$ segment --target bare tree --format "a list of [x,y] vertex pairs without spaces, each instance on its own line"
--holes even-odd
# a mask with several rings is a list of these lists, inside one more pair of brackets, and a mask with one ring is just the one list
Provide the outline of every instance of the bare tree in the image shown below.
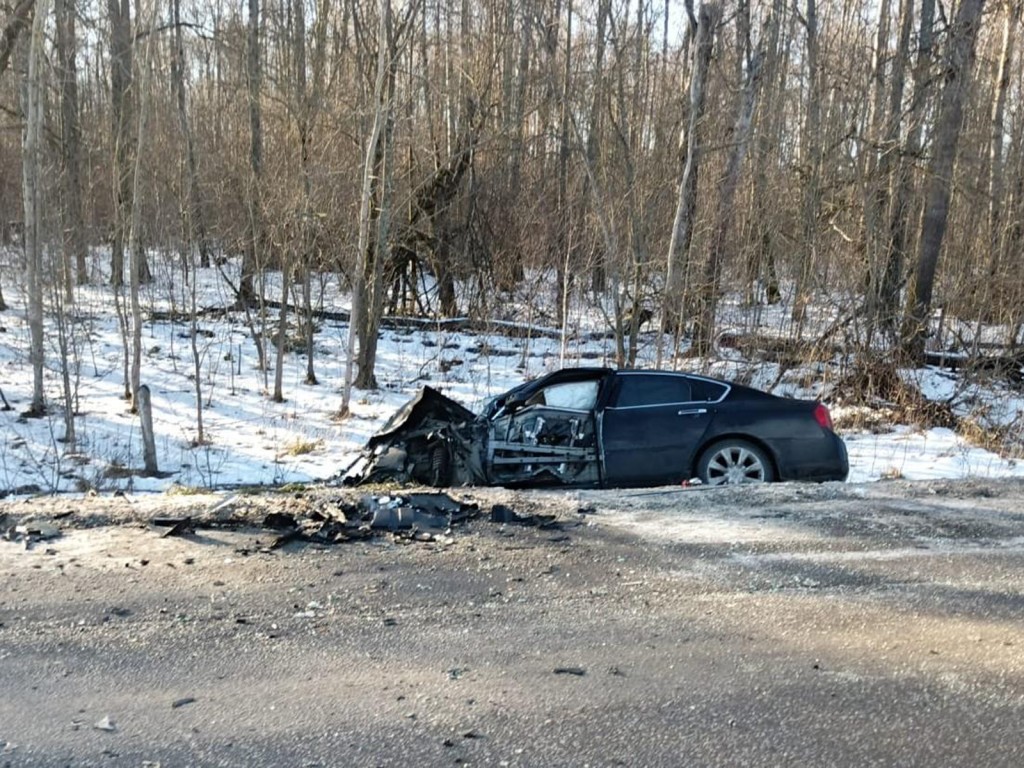
[[138,113],[137,143],[132,181],[131,215],[128,242],[130,283],[129,284],[132,334],[132,356],[130,376],[132,412],[137,412],[141,380],[142,347],[141,343],[142,315],[140,300],[140,285],[144,277],[143,258],[143,249],[140,241],[142,225],[142,161],[146,154],[146,142],[149,138],[150,85],[153,56],[152,52],[158,15],[154,0],[145,48],[144,60],[138,81],[141,90]]
[[[395,24],[390,0],[380,0],[376,41],[377,61],[373,101],[373,121],[367,141],[360,199],[357,262],[353,280],[352,305],[342,401],[340,413],[346,416],[349,412],[352,386],[371,389],[376,387],[375,366],[377,339],[382,301],[382,258],[387,246],[390,224],[390,189],[393,128],[393,105],[399,37],[408,24]],[[405,23],[410,20],[416,8],[414,3],[406,9]],[[353,377],[353,367],[358,367],[358,376]]]
[[112,168],[113,174],[112,189],[114,198],[111,252],[111,284],[116,288],[122,287],[124,279],[124,243],[132,185],[130,154],[130,142],[132,115],[132,42],[130,12],[130,0],[107,0],[110,29],[110,74],[112,131],[114,145]]
[[[596,169],[601,161],[602,106],[605,102],[605,59],[608,19],[611,13],[611,0],[598,0],[595,35],[594,70],[591,100],[586,133],[586,154],[584,162],[587,168]],[[591,274],[591,290],[596,294],[602,293],[606,286],[606,255],[601,248],[597,246]],[[588,189],[590,175],[584,175],[584,187],[582,197],[589,200]]]
[[763,60],[761,53],[753,54],[750,38],[750,8],[748,0],[741,0],[737,15],[739,36],[738,57],[744,62],[745,80],[732,137],[732,145],[725,171],[719,185],[717,220],[699,286],[698,312],[694,325],[692,352],[696,357],[707,357],[712,353],[717,304],[727,235],[735,217],[734,201],[742,167],[748,148]]
[[45,412],[43,371],[44,363],[43,312],[43,191],[42,186],[43,158],[44,84],[43,80],[45,32],[48,0],[39,0],[32,23],[24,104],[25,124],[23,135],[23,189],[28,298],[28,320],[30,335],[30,360],[33,371],[32,401],[27,416],[42,416]]
[[690,83],[690,95],[687,127],[680,139],[684,163],[678,189],[677,202],[668,253],[657,358],[657,366],[661,365],[661,338],[670,329],[679,335],[683,314],[685,278],[689,264],[689,252],[696,218],[698,180],[702,151],[702,137],[707,84],[716,31],[721,12],[717,4],[705,3],[698,10],[693,65]]
[[938,112],[923,215],[917,260],[916,279],[908,303],[907,320],[904,337],[904,351],[913,359],[922,359],[927,333],[936,273],[943,241],[947,226],[952,189],[952,173],[962,127],[964,103],[970,81],[975,43],[985,0],[963,0],[959,6],[952,26],[944,66],[944,85]]
[[[892,335],[897,333],[899,302],[909,247],[909,223],[912,218],[913,168],[920,154],[927,125],[926,109],[933,76],[931,71],[933,55],[935,1],[922,0],[913,77],[914,83],[907,115],[908,127],[892,184],[894,189],[891,195],[888,230],[888,240],[885,250],[885,262],[877,298],[878,308],[876,313],[886,331]],[[911,13],[909,6],[905,12]]]
[[79,122],[76,26],[77,11],[74,0],[55,0],[57,43],[57,61],[60,85],[62,187],[63,199],[61,208],[62,230],[62,274],[66,300],[70,303],[74,300],[73,283],[83,284],[87,282],[86,246],[82,208],[81,181],[81,135]]
[[[890,212],[896,194],[905,194],[899,189],[908,161],[898,157],[906,74],[910,58],[910,39],[913,22],[913,0],[901,0],[897,49],[891,63],[891,77],[884,77],[884,62],[889,58],[887,44],[880,34],[876,41],[875,66],[875,127],[883,132],[879,141],[873,186],[865,203],[866,239],[869,256],[866,304],[869,342],[875,330],[880,327],[891,334],[896,318],[903,259],[893,251],[904,246],[893,241]],[[888,103],[883,103],[881,96],[888,86]]]
[[195,248],[199,253],[199,265],[204,268],[210,267],[210,251],[198,175],[195,145],[188,109],[185,79],[186,66],[180,5],[180,0],[172,0],[173,54],[171,62],[171,77],[176,103],[179,129],[184,147],[185,156],[183,186],[185,190],[182,211],[184,239],[188,250]]
[[812,281],[818,255],[818,217],[821,199],[821,109],[821,75],[819,63],[819,33],[817,0],[806,0],[805,13],[801,18],[806,34],[806,50],[807,88],[806,111],[800,139],[802,182],[801,238],[792,319],[801,328],[804,321],[812,287]]
[[753,210],[755,226],[755,239],[747,265],[745,296],[747,305],[755,304],[757,283],[763,284],[765,302],[771,305],[782,301],[776,259],[777,242],[780,238],[779,217],[768,172],[770,160],[776,160],[782,141],[785,112],[779,108],[784,96],[791,45],[790,24],[786,24],[785,0],[773,0],[762,38],[765,42],[765,58],[762,67],[762,96],[758,101],[762,113],[756,121],[756,135],[753,177]]
[[1002,0],[1000,7],[1003,18],[1002,39],[997,67],[994,93],[991,107],[989,153],[989,241],[992,245],[988,269],[989,278],[995,277],[999,271],[1006,244],[1003,219],[1006,171],[1004,147],[1006,143],[1005,128],[1006,109],[1011,79],[1011,67],[1017,30],[1021,20],[1022,4],[1020,0]]
[[263,147],[262,112],[261,107],[262,69],[260,49],[260,0],[248,0],[247,73],[247,86],[250,133],[249,160],[250,170],[246,211],[249,234],[243,254],[238,301],[241,305],[250,305],[256,297],[253,283],[262,248],[263,232],[261,187],[262,183]]
[[24,30],[28,28],[32,10],[34,6],[35,0],[19,0],[10,14],[0,36],[0,77],[5,73],[10,63],[10,59],[18,39]]

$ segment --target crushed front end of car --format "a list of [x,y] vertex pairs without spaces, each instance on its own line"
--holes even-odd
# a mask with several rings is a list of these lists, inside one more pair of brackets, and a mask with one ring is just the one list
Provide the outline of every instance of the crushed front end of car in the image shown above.
[[380,431],[371,437],[361,455],[344,475],[344,482],[357,485],[382,482],[415,483],[437,487],[486,484],[483,456],[487,427],[472,411],[430,387],[423,387],[417,395],[396,412]]

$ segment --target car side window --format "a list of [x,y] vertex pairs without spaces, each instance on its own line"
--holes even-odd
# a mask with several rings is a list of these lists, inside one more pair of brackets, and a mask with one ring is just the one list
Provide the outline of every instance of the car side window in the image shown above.
[[628,374],[621,376],[615,407],[621,408],[650,406],[688,402],[692,400],[690,381],[683,376],[667,375]]
[[699,379],[691,379],[690,382],[692,400],[696,402],[714,402],[719,400],[725,395],[727,388],[725,385],[710,381]]

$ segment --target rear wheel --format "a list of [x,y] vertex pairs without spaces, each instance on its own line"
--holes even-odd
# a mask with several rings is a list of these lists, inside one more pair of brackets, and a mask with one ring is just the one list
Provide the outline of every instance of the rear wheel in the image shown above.
[[723,440],[714,444],[702,454],[697,466],[698,477],[706,484],[713,485],[773,482],[774,472],[770,461],[764,451],[751,443],[743,440]]

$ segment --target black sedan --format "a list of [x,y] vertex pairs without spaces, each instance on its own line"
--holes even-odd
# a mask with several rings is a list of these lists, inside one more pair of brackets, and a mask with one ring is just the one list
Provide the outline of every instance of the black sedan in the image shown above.
[[362,459],[348,471],[348,479],[363,482],[394,480],[439,486],[456,485],[634,487],[699,482],[710,485],[798,480],[844,481],[849,473],[846,446],[833,430],[830,414],[821,402],[781,398],[749,387],[696,375],[670,372],[579,368],[562,370],[524,384],[490,400],[479,415],[427,386],[370,439]]

